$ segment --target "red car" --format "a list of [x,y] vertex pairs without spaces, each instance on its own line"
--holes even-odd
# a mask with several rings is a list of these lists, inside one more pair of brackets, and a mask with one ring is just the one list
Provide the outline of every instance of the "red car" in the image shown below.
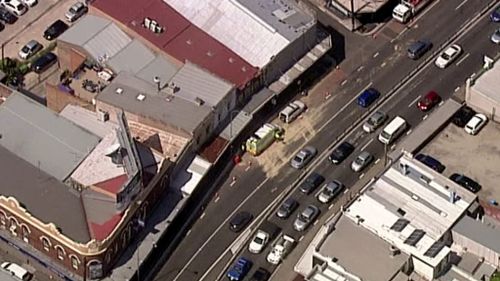
[[436,92],[432,91],[429,91],[424,97],[418,101],[417,105],[420,110],[425,112],[431,109],[436,105],[441,102],[441,98]]

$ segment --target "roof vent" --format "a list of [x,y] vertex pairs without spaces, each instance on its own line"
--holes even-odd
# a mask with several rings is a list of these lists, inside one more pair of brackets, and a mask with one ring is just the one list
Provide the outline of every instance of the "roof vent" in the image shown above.
[[115,91],[116,94],[122,95],[124,91],[123,88],[117,88]]
[[242,72],[246,72],[247,70],[245,66],[244,66],[241,68]]
[[210,51],[208,51],[207,54],[207,56],[212,57],[213,57],[214,53]]
[[140,94],[139,95],[138,94],[136,98],[138,101],[142,101],[147,97],[143,94]]
[[165,29],[161,26],[159,24],[156,20],[151,19],[147,17],[145,17],[143,22],[143,26],[148,29],[154,33],[162,33],[164,30]]
[[200,106],[204,104],[204,102],[201,98],[197,97],[194,99],[194,100],[197,105]]
[[193,40],[189,39],[187,40],[186,41],[187,46],[188,45],[192,45],[192,41]]
[[180,90],[180,87],[176,86],[174,82],[172,82],[168,84],[166,88],[167,93],[171,94],[169,95],[174,95],[176,93]]
[[228,59],[230,63],[234,63],[234,59],[231,57]]

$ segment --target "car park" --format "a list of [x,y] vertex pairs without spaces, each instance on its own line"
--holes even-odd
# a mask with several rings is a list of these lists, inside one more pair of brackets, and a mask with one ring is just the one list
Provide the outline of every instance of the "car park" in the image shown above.
[[70,21],[68,22],[73,22],[77,20],[82,16],[88,12],[88,8],[84,3],[80,2],[77,2],[71,6],[68,10],[65,15],[66,20]]
[[344,142],[337,146],[329,157],[329,160],[334,164],[339,164],[345,160],[354,150],[355,149],[353,145],[348,142]]
[[43,37],[47,40],[53,40],[59,36],[66,31],[69,27],[68,25],[61,20],[58,19],[47,28],[44,32]]
[[450,65],[453,61],[457,59],[458,57],[462,52],[462,48],[457,44],[453,44],[444,50],[436,60],[435,65],[439,68],[443,69]]
[[35,40],[31,40],[21,48],[18,54],[21,59],[28,59],[42,49],[43,49],[43,46],[37,41]]
[[340,182],[336,180],[333,180],[325,185],[317,196],[318,201],[322,203],[326,204],[330,202],[341,193],[341,192],[344,188],[344,185]]
[[451,180],[472,192],[475,193],[479,192],[481,189],[481,185],[472,179],[462,174],[455,173],[450,176]]
[[441,97],[434,91],[430,91],[423,97],[418,101],[417,106],[422,112],[428,111],[441,102]]
[[488,119],[484,114],[478,113],[477,114],[473,116],[465,126],[464,128],[467,133],[471,135],[476,135],[486,124],[488,120]]
[[308,228],[311,223],[318,217],[320,211],[319,211],[318,207],[315,206],[311,204],[304,209],[298,215],[296,219],[293,224],[293,228],[297,231],[303,231]]
[[357,100],[358,105],[359,105],[364,108],[369,107],[376,99],[380,97],[380,92],[373,88],[368,88],[361,93]]
[[28,9],[23,3],[18,0],[2,0],[0,5],[6,9],[10,12],[18,16],[20,16],[26,13]]
[[362,151],[358,156],[351,164],[351,169],[355,172],[359,172],[361,171],[365,168],[374,160],[374,156],[370,153],[367,151]]
[[264,268],[260,267],[254,272],[250,280],[253,281],[266,281],[270,279],[271,273]]
[[500,5],[498,6],[494,9],[490,15],[490,17],[491,21],[496,22],[500,22]]
[[257,230],[257,231],[250,243],[248,248],[249,252],[256,254],[260,253],[265,247],[269,241],[269,234],[264,231],[260,230]]
[[253,215],[248,212],[244,211],[237,213],[231,220],[229,224],[230,230],[237,233],[243,230],[250,222],[253,218]]
[[31,64],[31,68],[35,73],[39,74],[43,72],[51,66],[55,64],[57,61],[57,57],[54,53],[48,52],[37,59]]
[[302,193],[309,194],[315,190],[319,185],[324,182],[325,178],[319,174],[315,172],[313,172],[299,185],[299,189]]
[[317,149],[311,146],[306,146],[297,153],[292,159],[290,163],[293,168],[300,169],[306,166],[317,153]]
[[3,8],[0,8],[0,20],[8,24],[13,24],[16,22],[18,18],[13,14],[7,10]]
[[373,132],[383,124],[387,119],[387,115],[384,113],[380,111],[375,111],[363,125],[363,130],[368,133],[369,133]]
[[410,59],[416,60],[423,56],[425,53],[431,49],[433,45],[430,41],[426,40],[419,40],[415,42],[414,42],[408,47],[407,54]]
[[457,126],[463,128],[470,120],[476,113],[473,109],[467,106],[465,106],[461,108],[453,115],[452,120],[452,122]]
[[415,160],[416,159],[425,165],[438,172],[441,173],[445,170],[445,167],[441,162],[434,158],[428,155],[422,154],[418,154],[415,156]]
[[250,270],[253,264],[250,260],[244,257],[240,257],[236,262],[230,269],[227,274],[227,277],[232,281],[238,281],[243,280]]
[[298,201],[290,197],[283,202],[277,211],[276,214],[279,218],[285,219],[289,217],[297,208],[299,205]]
[[496,29],[498,30],[495,30],[493,34],[491,35],[490,39],[493,43],[498,44],[500,44],[500,29]]

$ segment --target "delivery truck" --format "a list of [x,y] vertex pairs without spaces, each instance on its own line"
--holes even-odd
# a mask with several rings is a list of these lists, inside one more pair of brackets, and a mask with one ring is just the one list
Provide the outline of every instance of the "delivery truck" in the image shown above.
[[406,23],[427,5],[431,0],[401,0],[401,1],[393,10],[393,14],[392,14],[394,19],[402,23]]

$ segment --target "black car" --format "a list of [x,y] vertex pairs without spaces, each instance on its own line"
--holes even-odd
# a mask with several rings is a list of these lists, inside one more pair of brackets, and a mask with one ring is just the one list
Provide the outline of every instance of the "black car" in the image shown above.
[[48,40],[52,40],[56,38],[68,29],[69,27],[66,23],[61,20],[57,20],[49,26],[44,32],[43,37]]
[[335,164],[339,164],[344,160],[354,151],[355,147],[351,144],[348,142],[343,142],[336,148],[335,149],[329,157],[330,161]]
[[465,106],[461,108],[453,115],[452,120],[452,122],[457,126],[463,128],[476,113],[473,109],[467,106]]
[[16,22],[17,21],[17,17],[13,14],[7,10],[3,8],[0,8],[0,20],[1,20],[8,24],[12,24]]
[[270,272],[265,269],[261,267],[259,267],[256,272],[252,275],[251,281],[265,281],[269,280],[270,276],[271,276]]
[[298,201],[292,198],[287,198],[282,204],[278,210],[277,209],[276,215],[280,218],[285,219],[289,217],[295,210],[299,205]]
[[445,169],[445,167],[441,162],[434,158],[428,155],[423,154],[419,154],[415,156],[415,160],[416,159],[432,169],[440,173],[442,173]]
[[324,182],[325,178],[319,174],[315,172],[313,172],[300,184],[299,189],[302,193],[309,194],[312,192],[320,185]]
[[57,62],[57,57],[54,53],[48,52],[40,57],[35,61],[32,63],[31,68],[35,73],[39,74],[41,73]]
[[468,177],[462,174],[453,173],[450,177],[451,180],[472,192],[475,193],[479,192],[481,189],[481,185],[475,181]]
[[242,231],[249,223],[253,218],[253,215],[247,212],[243,211],[238,213],[231,219],[230,224],[230,230],[237,233],[238,232]]

